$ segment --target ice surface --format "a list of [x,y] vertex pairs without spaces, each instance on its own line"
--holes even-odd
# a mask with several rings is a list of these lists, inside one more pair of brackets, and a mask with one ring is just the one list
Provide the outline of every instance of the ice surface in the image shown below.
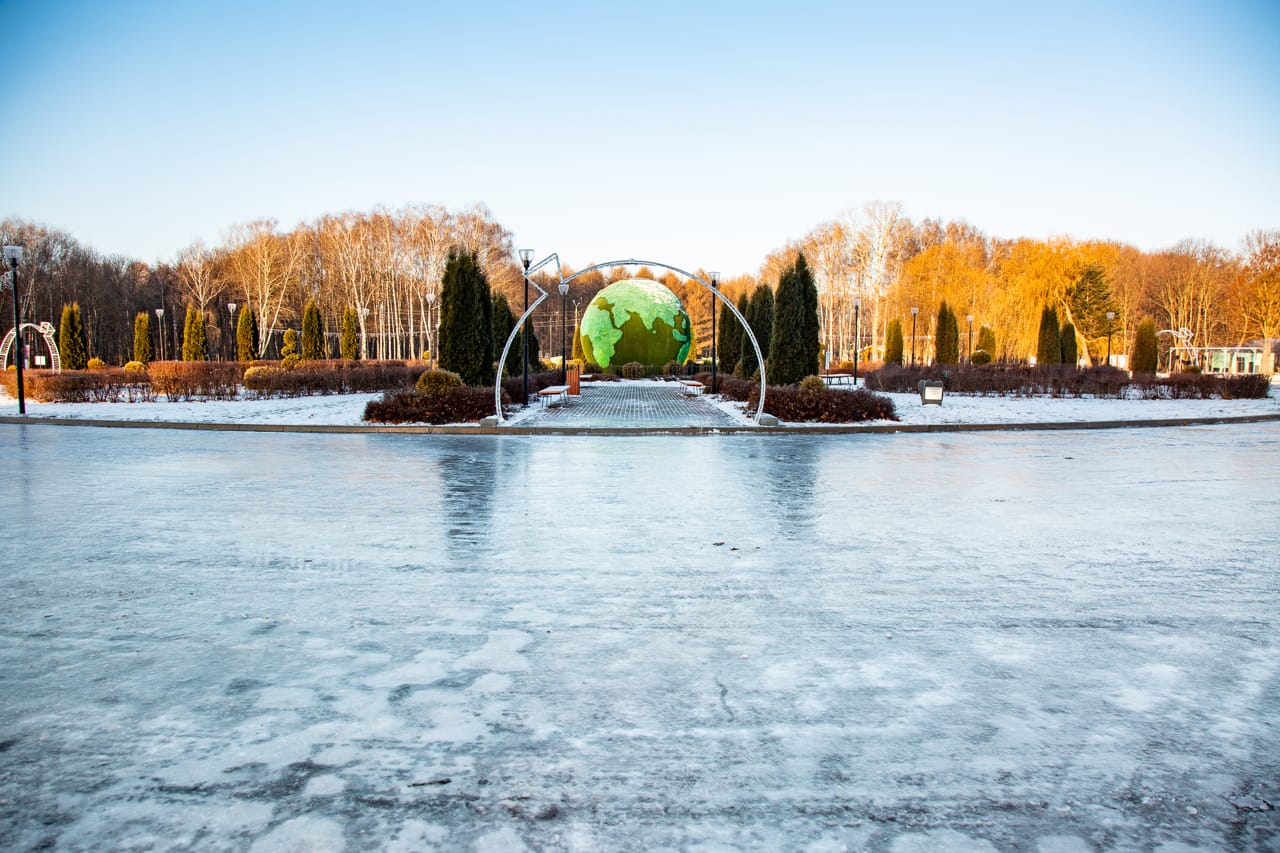
[[[1121,421],[1280,415],[1280,389],[1274,389],[1269,397],[1256,400],[1164,400],[965,396],[948,394],[942,405],[921,405],[918,394],[889,394],[902,424],[986,424]],[[350,394],[299,398],[129,403],[43,403],[27,400],[28,415],[47,418],[160,422],[296,425],[361,425],[366,404],[381,394]],[[708,395],[707,399],[745,424],[754,411],[741,404]],[[505,422],[514,426],[541,412],[537,404],[510,412]],[[0,392],[0,414],[17,415],[17,403]],[[891,422],[877,421],[866,424],[883,426]],[[586,383],[588,394],[597,385]],[[631,384],[637,380],[621,380],[621,385]],[[648,386],[652,381],[638,380]],[[606,389],[620,383],[608,383]]]
[[3,583],[0,603],[0,847],[71,850],[645,849],[930,850],[1256,849],[1280,844],[1280,656],[1276,624],[1280,608],[1280,424],[1154,430],[833,436],[569,437],[248,434],[1,426]]

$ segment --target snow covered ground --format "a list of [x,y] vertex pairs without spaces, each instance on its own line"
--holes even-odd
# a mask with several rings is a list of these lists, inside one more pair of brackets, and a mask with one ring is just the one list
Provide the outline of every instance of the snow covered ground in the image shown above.
[[[985,397],[947,395],[942,405],[923,406],[917,394],[890,394],[902,424],[976,424],[1127,421],[1266,415],[1280,415],[1280,389],[1274,389],[1270,397],[1262,400],[1140,400]],[[361,426],[365,405],[380,394],[357,394],[283,399],[188,402],[50,404],[27,401],[27,414],[36,417],[157,422]],[[719,407],[748,424],[743,405],[725,401]],[[0,414],[16,415],[16,402],[0,394]],[[538,405],[508,417],[508,424],[519,424],[525,414],[537,413]]]
[[1148,430],[829,436],[590,436],[314,435],[0,426],[0,547],[0,847],[19,850],[842,850],[1253,850],[1280,846],[1280,488],[1280,423]]

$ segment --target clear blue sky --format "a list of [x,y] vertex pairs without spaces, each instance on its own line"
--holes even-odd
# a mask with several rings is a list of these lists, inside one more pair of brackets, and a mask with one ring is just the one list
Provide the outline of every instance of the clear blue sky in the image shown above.
[[198,237],[214,245],[232,224],[272,216],[286,229],[324,213],[422,202],[457,207],[480,200],[538,256],[555,250],[572,266],[632,256],[731,273],[754,272],[766,253],[850,207],[875,199],[901,201],[911,218],[963,219],[997,236],[1115,238],[1152,250],[1186,238],[1206,238],[1233,249],[1253,227],[1280,228],[1280,2],[1025,3],[681,2],[592,3],[422,2],[70,2],[66,0],[0,0],[1,63],[7,110],[0,146],[5,178],[0,211],[62,228],[102,252],[166,261]]

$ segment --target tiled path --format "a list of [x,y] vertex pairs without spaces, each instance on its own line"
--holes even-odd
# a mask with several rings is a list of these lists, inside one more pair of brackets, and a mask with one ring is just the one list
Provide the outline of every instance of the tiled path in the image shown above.
[[712,405],[704,396],[687,397],[681,394],[676,383],[658,382],[620,382],[583,385],[581,396],[567,404],[538,410],[519,420],[521,427],[573,428],[582,427],[714,427],[743,425],[744,421],[736,419]]

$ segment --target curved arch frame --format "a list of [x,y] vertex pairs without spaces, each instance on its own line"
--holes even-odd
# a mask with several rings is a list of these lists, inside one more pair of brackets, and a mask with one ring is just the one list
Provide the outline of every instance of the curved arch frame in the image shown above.
[[[767,384],[765,359],[754,333],[745,318],[732,302],[715,287],[701,278],[680,268],[661,262],[633,259],[609,261],[591,266],[575,273],[567,278],[563,276],[557,255],[554,253],[531,267],[525,275],[530,276],[539,269],[551,262],[555,262],[559,285],[566,285],[581,276],[597,270],[621,266],[639,266],[656,267],[668,270],[700,284],[725,306],[736,318],[747,335],[757,355],[760,374],[760,393],[758,407],[753,419],[757,424],[764,411]],[[504,421],[501,404],[501,365],[505,364],[508,353],[520,330],[536,308],[550,295],[530,278],[530,282],[540,295],[517,320],[502,350],[494,388],[495,408],[498,424]]]
[[[46,321],[39,324],[31,323],[22,323],[21,329],[34,329],[40,333],[44,339],[51,355],[52,369],[56,372],[61,372],[61,365],[60,354],[54,338],[54,328],[52,324]],[[11,328],[0,343],[0,371],[7,370],[9,362],[9,350],[13,346],[16,335],[15,330]]]

